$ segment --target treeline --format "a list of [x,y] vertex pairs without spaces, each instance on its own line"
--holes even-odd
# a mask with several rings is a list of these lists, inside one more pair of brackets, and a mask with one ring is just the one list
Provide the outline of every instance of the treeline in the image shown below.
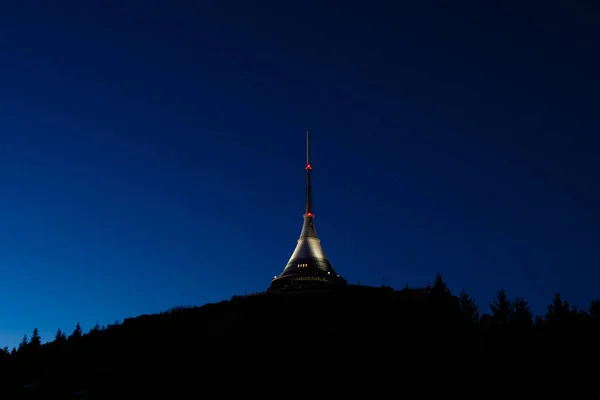
[[85,334],[78,323],[69,335],[59,329],[53,341],[43,344],[37,328],[29,337],[25,336],[17,348],[0,350],[0,378],[7,380],[0,388],[0,398],[12,398],[1,393],[33,393],[37,390],[66,398],[76,393],[93,393],[95,397],[115,398],[116,393],[146,393],[171,399],[175,390],[204,378],[208,385],[207,365],[213,371],[225,371],[229,374],[249,373],[247,369],[231,368],[267,358],[271,365],[282,365],[290,359],[308,362],[325,358],[332,367],[343,368],[348,357],[378,357],[382,354],[404,360],[412,354],[432,354],[444,352],[479,352],[483,354],[596,354],[600,348],[600,300],[592,300],[587,310],[571,306],[559,293],[555,294],[544,315],[534,316],[526,299],[519,297],[509,298],[504,290],[500,290],[489,304],[489,312],[483,313],[473,299],[463,290],[454,296],[439,273],[433,284],[421,289],[354,286],[335,292],[290,293],[237,296],[228,301],[196,307],[180,307],[156,314],[127,319],[105,327],[97,324]]

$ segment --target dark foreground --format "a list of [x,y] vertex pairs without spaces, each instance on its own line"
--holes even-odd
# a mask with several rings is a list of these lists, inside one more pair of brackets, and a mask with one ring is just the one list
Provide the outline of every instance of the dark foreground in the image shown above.
[[436,398],[454,396],[474,398],[599,398],[598,356],[600,347],[600,322],[594,312],[579,311],[556,299],[545,316],[534,319],[526,304],[496,298],[491,314],[480,317],[476,306],[466,295],[454,297],[439,278],[434,287],[418,290],[352,286],[337,292],[267,294],[239,297],[219,303],[127,319],[122,323],[81,335],[77,333],[44,345],[26,344],[13,354],[0,357],[0,399],[24,398],[37,399],[203,398],[301,396]]

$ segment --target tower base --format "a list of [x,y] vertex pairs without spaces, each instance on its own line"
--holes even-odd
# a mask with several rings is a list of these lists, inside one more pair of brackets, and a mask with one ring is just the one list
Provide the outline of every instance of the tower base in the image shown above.
[[348,286],[344,278],[337,276],[332,277],[312,276],[286,276],[273,279],[267,292],[280,291],[313,291],[334,290]]

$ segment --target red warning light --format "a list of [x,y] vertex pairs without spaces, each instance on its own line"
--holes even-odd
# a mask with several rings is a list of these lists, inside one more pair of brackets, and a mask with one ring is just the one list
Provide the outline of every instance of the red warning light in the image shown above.
[[311,170],[312,169],[310,164],[308,164],[307,163],[306,170]]

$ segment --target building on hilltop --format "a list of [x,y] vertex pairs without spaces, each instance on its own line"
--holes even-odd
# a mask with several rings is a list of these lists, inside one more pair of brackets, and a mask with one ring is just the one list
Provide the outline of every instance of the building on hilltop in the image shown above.
[[346,280],[336,273],[323,250],[315,228],[312,201],[311,175],[312,169],[310,161],[310,132],[307,131],[306,136],[307,143],[306,180],[306,201],[303,227],[295,249],[282,273],[272,280],[269,291],[290,290],[325,290],[346,286]]

